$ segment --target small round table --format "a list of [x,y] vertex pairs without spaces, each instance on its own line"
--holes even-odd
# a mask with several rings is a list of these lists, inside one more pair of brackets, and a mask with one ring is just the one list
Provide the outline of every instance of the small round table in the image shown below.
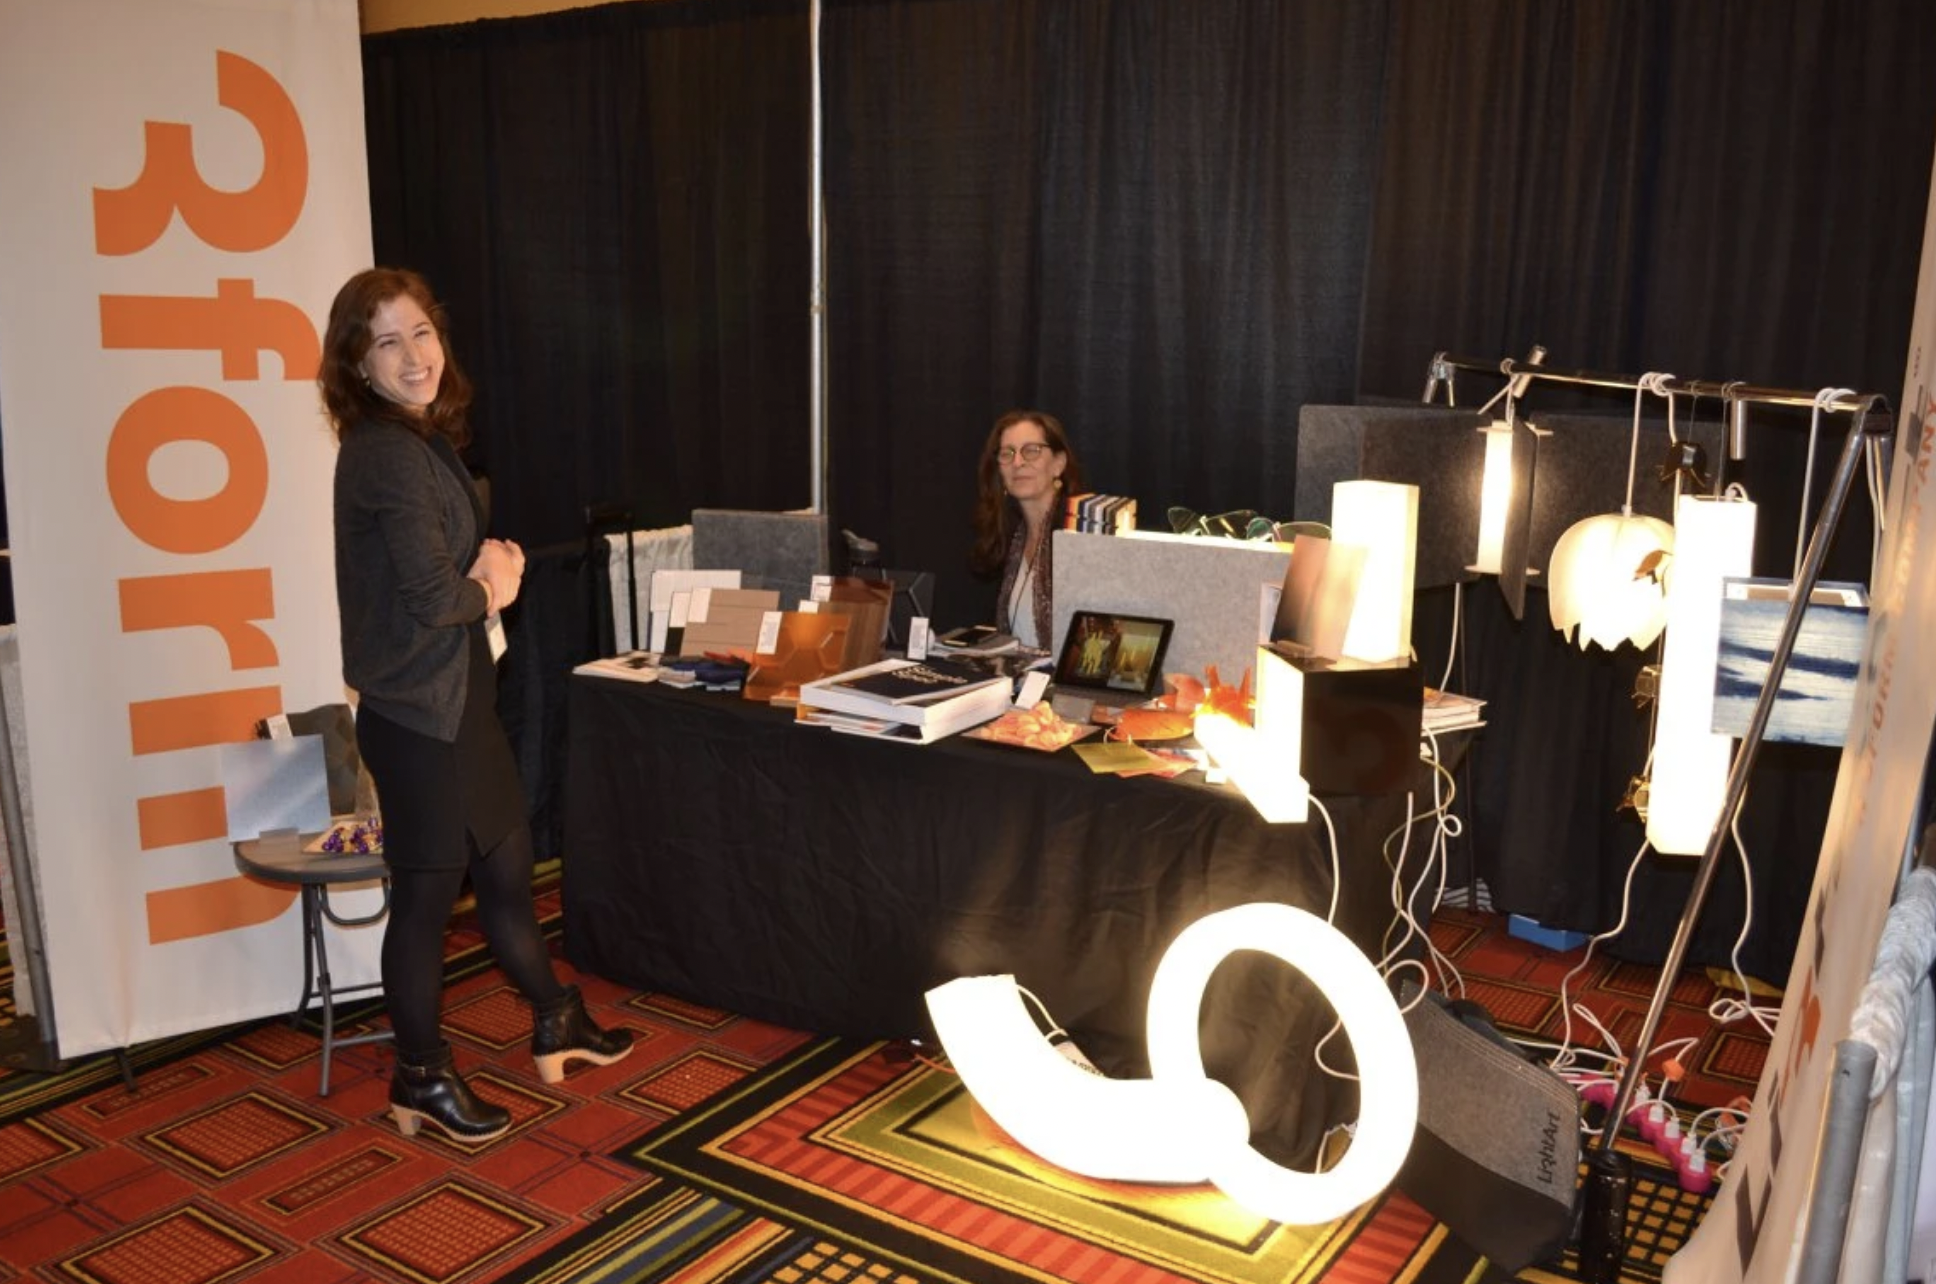
[[[390,890],[387,865],[381,854],[363,853],[310,852],[303,849],[321,835],[283,832],[233,844],[235,864],[242,873],[269,882],[298,885],[300,891],[304,944],[304,975],[302,996],[291,1018],[292,1026],[301,1022],[313,992],[321,1002],[321,1051],[319,1095],[327,1097],[333,1049],[394,1038],[390,1029],[339,1040],[334,1033],[334,1004],[337,996],[381,989],[381,980],[337,989],[332,986],[323,920],[348,928],[367,926],[383,919],[388,913]],[[381,883],[383,903],[370,914],[347,917],[338,915],[329,904],[329,888],[336,886]]]

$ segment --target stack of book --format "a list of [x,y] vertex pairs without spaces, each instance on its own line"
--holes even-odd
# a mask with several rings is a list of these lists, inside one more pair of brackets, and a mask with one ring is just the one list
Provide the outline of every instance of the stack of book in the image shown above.
[[987,657],[1011,653],[1018,649],[1019,641],[1010,634],[1002,632],[989,625],[975,625],[956,629],[941,635],[935,640],[946,653],[964,657]]
[[927,743],[994,718],[1008,709],[1012,698],[1012,681],[987,667],[940,659],[921,661],[891,659],[801,685],[796,720],[854,734]]
[[1435,735],[1484,725],[1482,714],[1484,701],[1470,696],[1447,692],[1427,687],[1424,693],[1422,731]]
[[1114,535],[1136,529],[1137,502],[1134,498],[1093,493],[1072,495],[1067,502],[1065,530]]
[[629,651],[620,655],[590,661],[574,667],[573,673],[643,682],[655,682],[660,676],[659,662],[661,657],[656,653]]

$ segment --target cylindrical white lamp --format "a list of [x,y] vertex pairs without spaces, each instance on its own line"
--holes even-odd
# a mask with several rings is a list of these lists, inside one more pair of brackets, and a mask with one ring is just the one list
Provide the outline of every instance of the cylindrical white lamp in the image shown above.
[[1750,574],[1756,505],[1749,501],[1683,495],[1677,502],[1673,554],[1667,575],[1665,640],[1661,669],[1646,834],[1655,851],[1696,856],[1704,852],[1722,804],[1734,746],[1733,738],[1711,731],[1724,578]]

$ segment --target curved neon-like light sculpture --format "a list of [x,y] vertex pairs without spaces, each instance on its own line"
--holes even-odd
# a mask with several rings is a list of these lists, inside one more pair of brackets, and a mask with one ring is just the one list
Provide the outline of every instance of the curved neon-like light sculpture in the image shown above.
[[1236,950],[1259,950],[1294,966],[1316,985],[1337,1011],[1354,1052],[1360,1079],[1360,1115],[1351,1145],[1335,1168],[1319,1174],[1297,1172],[1274,1163],[1248,1145],[1220,1156],[1209,1180],[1247,1209],[1280,1222],[1303,1225],[1326,1222],[1346,1214],[1382,1191],[1394,1179],[1408,1152],[1418,1123],[1417,1061],[1402,1016],[1378,972],[1352,942],[1321,917],[1281,904],[1255,903],[1207,915],[1181,933],[1158,966],[1149,1001],[1148,1040],[1153,1078],[1167,1082],[1206,1079],[1197,1034],[1202,994],[1215,968]]
[[[1151,1079],[1117,1080],[1087,1073],[1053,1050],[1024,1006],[1012,975],[961,978],[927,991],[927,1003],[942,1045],[974,1100],[1018,1143],[1045,1159],[1090,1178],[1162,1182],[1208,1181],[1258,1215],[1288,1224],[1313,1225],[1343,1216],[1388,1186],[1406,1156],[1417,1123],[1417,1064],[1402,1017],[1374,968],[1349,940],[1319,917],[1284,905],[1252,904],[1208,915],[1181,933],[1160,962],[1151,992],[1149,1024]],[[1361,1110],[1355,1138],[1336,1168],[1321,1174],[1295,1172],[1268,1160],[1249,1145],[1249,1121],[1233,1092],[1205,1074],[1196,1030],[1204,987],[1223,958],[1243,948],[1264,951],[1302,970],[1338,1010],[1359,1063]]]
[[1054,1049],[1037,1026],[1010,974],[959,978],[927,992],[926,1000],[937,1034],[961,1080],[988,1115],[1016,1141],[1045,1160],[1083,1176],[1132,1182],[1193,1183],[1209,1181],[1215,1158],[1233,1145],[1247,1146],[1249,1123],[1241,1102],[1224,1084],[1198,1076],[1198,1080],[1108,1079],[1081,1068]]

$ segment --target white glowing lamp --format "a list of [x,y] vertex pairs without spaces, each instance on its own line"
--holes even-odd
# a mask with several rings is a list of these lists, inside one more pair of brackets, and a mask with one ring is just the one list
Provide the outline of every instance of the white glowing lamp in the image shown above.
[[1549,569],[1549,609],[1553,626],[1571,640],[1577,627],[1580,649],[1594,643],[1611,650],[1625,641],[1643,649],[1658,637],[1666,621],[1665,597],[1654,567],[1674,549],[1674,529],[1667,522],[1645,515],[1614,513],[1589,517],[1568,528],[1554,546]]
[[1199,744],[1268,823],[1302,823],[1309,818],[1309,787],[1301,775],[1301,739],[1303,715],[1303,673],[1267,647],[1257,648],[1254,727],[1218,712],[1199,711],[1194,719],[1194,733]]
[[[1160,960],[1152,985],[1148,1019],[1150,1079],[1116,1080],[1086,1073],[1054,1051],[1032,1021],[1010,976],[961,978],[926,992],[938,1036],[963,1084],[983,1110],[1021,1146],[1081,1175],[1107,1179],[1172,1182],[1207,1179],[1250,1212],[1289,1225],[1316,1225],[1344,1216],[1381,1192],[1398,1173],[1415,1133],[1418,1109],[1417,1061],[1402,1016],[1373,966],[1349,940],[1320,917],[1288,906],[1259,902],[1210,914],[1185,929]],[[1354,1137],[1341,1161],[1323,1173],[1294,1172],[1268,1160],[1249,1145],[1249,1120],[1234,1093],[1205,1074],[1198,1037],[1199,1011],[1209,978],[1223,960],[1240,949],[1266,952],[1298,969],[1335,1008],[1358,1063],[1360,1112]]]
[[1320,1174],[1301,1173],[1279,1166],[1246,1144],[1218,1160],[1209,1180],[1246,1209],[1279,1222],[1309,1226],[1343,1216],[1383,1191],[1401,1168],[1415,1134],[1418,1111],[1418,1065],[1404,1019],[1375,967],[1349,939],[1319,916],[1284,904],[1252,903],[1209,915],[1188,927],[1167,950],[1152,984],[1147,1025],[1152,1076],[1160,1081],[1198,1081],[1206,1076],[1197,1032],[1202,993],[1216,967],[1239,949],[1266,952],[1300,970],[1334,1007],[1351,1046],[1359,1073],[1359,1119],[1348,1150],[1335,1166]]
[[1646,833],[1655,851],[1693,856],[1704,852],[1722,805],[1735,743],[1730,736],[1711,731],[1724,578],[1750,575],[1756,512],[1753,502],[1684,495],[1676,503],[1675,540],[1666,593],[1666,634],[1661,667]]
[[1365,558],[1342,650],[1345,656],[1372,662],[1382,662],[1409,656],[1417,535],[1418,489],[1415,485],[1355,479],[1334,484],[1332,506],[1332,536],[1334,543],[1365,548]]
[[926,992],[926,1003],[938,1037],[960,1079],[990,1118],[1016,1141],[1045,1160],[1086,1177],[1137,1182],[1190,1183],[1207,1181],[1219,1155],[1248,1144],[1249,1123],[1242,1104],[1225,1085],[1201,1076],[1163,1080],[1102,1078],[1081,1068],[1055,1050],[1036,1025],[1011,975],[962,977]]
[[1502,568],[1505,537],[1512,500],[1513,426],[1505,420],[1497,420],[1481,430],[1485,441],[1478,540],[1472,570],[1485,574],[1499,574]]

